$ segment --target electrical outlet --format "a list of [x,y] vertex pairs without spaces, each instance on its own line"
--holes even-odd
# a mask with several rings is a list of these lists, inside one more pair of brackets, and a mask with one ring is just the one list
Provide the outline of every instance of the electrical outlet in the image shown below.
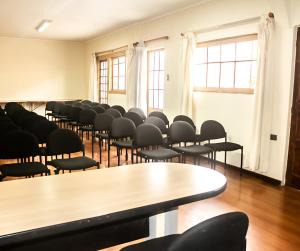
[[277,141],[277,135],[273,134],[270,135],[270,140]]

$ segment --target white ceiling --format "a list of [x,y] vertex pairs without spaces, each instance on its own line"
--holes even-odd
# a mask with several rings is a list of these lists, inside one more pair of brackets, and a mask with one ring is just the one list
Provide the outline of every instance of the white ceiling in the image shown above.
[[[203,0],[0,0],[0,36],[5,36],[28,37],[67,40],[82,40],[89,39],[121,27],[140,21],[158,16],[162,14],[203,2]],[[49,19],[53,21],[50,27],[42,33],[38,33],[34,28],[44,19]]]

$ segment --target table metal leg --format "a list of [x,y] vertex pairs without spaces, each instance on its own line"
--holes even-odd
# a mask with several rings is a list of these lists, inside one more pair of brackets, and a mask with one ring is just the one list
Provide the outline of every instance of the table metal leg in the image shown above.
[[178,208],[174,209],[174,210],[164,213],[149,217],[149,239],[155,238],[172,234],[177,234],[178,226]]

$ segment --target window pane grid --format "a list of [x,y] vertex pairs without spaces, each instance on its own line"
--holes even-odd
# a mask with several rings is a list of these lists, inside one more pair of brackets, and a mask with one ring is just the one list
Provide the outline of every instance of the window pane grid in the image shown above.
[[112,90],[119,90],[124,91],[126,86],[125,84],[126,74],[126,69],[125,56],[123,56],[119,57],[113,58],[113,63],[112,72],[113,70],[112,77]]
[[108,64],[107,60],[103,61],[100,61],[100,77],[99,86],[100,96],[99,94],[100,99],[100,103],[107,103],[108,101]]
[[164,50],[156,50],[148,52],[148,110],[157,109],[163,109],[164,103],[164,85],[165,65],[164,67],[165,61],[165,54]]
[[229,43],[223,43],[220,40],[219,44],[209,45],[198,47],[196,51],[195,83],[195,87],[214,88],[254,88],[256,79],[256,69],[257,43],[257,39],[253,39],[248,41],[239,41],[237,38],[237,41],[232,41]]

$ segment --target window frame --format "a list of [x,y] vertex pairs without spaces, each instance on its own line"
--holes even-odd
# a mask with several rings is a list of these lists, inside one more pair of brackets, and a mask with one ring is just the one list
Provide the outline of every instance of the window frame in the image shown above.
[[[257,40],[257,33],[253,33],[253,34],[244,35],[218,39],[202,42],[197,43],[197,48],[204,47],[210,47],[216,45],[220,46],[226,44],[243,42]],[[247,88],[229,87],[228,88],[224,87],[220,87],[220,79],[219,82],[219,87],[204,87],[194,86],[193,90],[195,91],[193,92],[207,92],[222,93],[243,94],[254,94],[254,91],[255,87],[251,88],[251,87]],[[227,62],[225,63],[230,63],[230,62],[234,63],[234,72],[236,67],[236,63],[243,62],[249,62],[249,61],[253,62],[255,60],[237,60],[235,56],[235,59],[232,61],[224,61],[224,62],[220,60],[215,62],[208,62],[204,63],[208,66],[210,64],[216,63],[220,64],[220,69],[222,63]],[[234,74],[234,83],[233,83],[235,86],[235,71]],[[206,67],[206,75],[208,72],[208,67]],[[221,71],[219,74],[219,79],[221,75]],[[206,86],[207,84],[207,79],[206,81]],[[255,61],[257,62],[257,58]]]
[[[160,111],[162,112],[164,108],[159,108],[150,107],[149,104],[149,90],[150,92],[149,86],[150,86],[149,82],[150,76],[150,72],[152,73],[154,72],[153,68],[151,71],[150,68],[150,53],[160,52],[163,51],[164,53],[165,54],[165,48],[158,48],[154,49],[151,49],[147,51],[147,110],[148,114],[154,111]],[[155,90],[156,91],[158,92],[158,100],[159,98],[159,92],[161,91],[162,91],[164,96],[165,92],[165,62],[164,63],[164,69],[162,70],[161,71],[160,64],[160,57],[159,60],[159,70],[155,70],[159,72],[163,71],[164,73],[164,88],[162,89],[154,89],[154,83],[152,89],[151,89],[153,92],[153,95]],[[159,84],[158,82],[158,86],[159,88]],[[154,101],[153,99],[153,103],[154,105]],[[164,100],[163,105],[165,101],[166,100]],[[164,58],[165,56],[164,54]],[[164,107],[164,105],[162,106]]]
[[[98,72],[97,70],[98,76],[98,91],[99,99],[100,101],[101,87],[101,81],[100,77],[101,73],[100,64],[103,61],[107,61],[108,73],[107,95],[112,94],[126,94],[127,82],[127,78],[126,74],[127,66],[126,52],[124,49],[119,51],[114,52],[102,53],[98,53],[96,58],[97,60]],[[124,78],[125,84],[125,90],[113,89],[113,59],[119,57],[125,57],[125,74]]]
[[[97,61],[98,69],[98,83],[99,89],[98,87],[99,101],[101,103],[108,103],[108,99],[109,83],[109,63],[107,59],[99,59],[99,61]],[[106,90],[103,91],[107,94],[106,95],[103,99],[101,96],[102,88],[100,87],[106,84]],[[104,63],[102,62],[106,62],[107,68],[105,69],[101,69],[101,63]],[[102,76],[101,72],[103,71],[101,70],[106,70],[107,72],[107,76]],[[105,77],[106,79],[106,83],[101,83],[101,78],[102,78]]]

